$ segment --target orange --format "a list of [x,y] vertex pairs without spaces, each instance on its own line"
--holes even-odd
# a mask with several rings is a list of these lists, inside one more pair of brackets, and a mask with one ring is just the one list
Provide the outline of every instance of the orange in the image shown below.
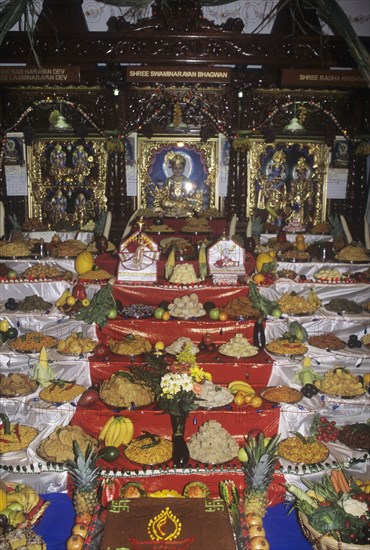
[[265,280],[265,276],[261,273],[257,273],[253,275],[252,279],[256,284],[260,284],[261,283]]
[[170,319],[170,313],[167,311],[165,311],[162,316],[162,320],[166,321]]
[[261,406],[263,402],[261,397],[256,396],[251,399],[250,404],[253,408],[259,408]]
[[226,321],[228,318],[228,316],[226,312],[222,311],[221,313],[220,311],[219,320],[222,321]]
[[305,238],[304,235],[300,234],[298,235],[296,235],[296,242],[304,242]]

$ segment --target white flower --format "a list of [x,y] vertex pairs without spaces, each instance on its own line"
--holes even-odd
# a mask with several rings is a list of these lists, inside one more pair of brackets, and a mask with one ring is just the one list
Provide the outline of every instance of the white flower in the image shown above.
[[166,395],[167,397],[176,395],[178,393],[182,390],[187,391],[192,391],[193,384],[193,380],[191,376],[187,374],[174,374],[170,373],[163,376],[160,384],[162,389],[162,393]]
[[368,506],[367,507],[367,502],[362,502],[351,498],[347,498],[340,501],[339,502],[339,503],[343,508],[345,512],[354,516],[360,517],[367,514]]

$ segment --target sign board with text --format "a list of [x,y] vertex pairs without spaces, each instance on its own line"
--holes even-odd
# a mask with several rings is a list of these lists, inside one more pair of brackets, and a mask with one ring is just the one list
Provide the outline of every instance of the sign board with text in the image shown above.
[[66,83],[76,83],[80,82],[80,68],[76,66],[60,67],[53,66],[53,67],[2,66],[0,69],[0,83],[13,84],[34,84],[53,83],[57,84]]
[[367,83],[361,76],[359,72],[354,70],[327,70],[305,69],[282,69],[281,84],[285,86],[316,87],[355,88],[360,88],[367,87]]
[[126,80],[129,82],[182,82],[215,83],[230,82],[230,68],[224,67],[174,67],[136,66],[126,68]]

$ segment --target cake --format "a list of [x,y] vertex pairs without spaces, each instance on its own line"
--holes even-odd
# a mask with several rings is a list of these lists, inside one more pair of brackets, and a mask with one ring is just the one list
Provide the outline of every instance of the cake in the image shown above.
[[299,222],[297,218],[292,218],[289,223],[285,226],[284,226],[283,230],[286,232],[293,232],[291,233],[298,232],[302,232],[306,229],[304,225]]
[[117,550],[122,547],[131,550],[163,550],[167,549],[188,550],[235,550],[235,544],[226,506],[223,500],[217,499],[140,498],[131,500],[125,499],[112,501],[107,515],[102,542],[100,550]]

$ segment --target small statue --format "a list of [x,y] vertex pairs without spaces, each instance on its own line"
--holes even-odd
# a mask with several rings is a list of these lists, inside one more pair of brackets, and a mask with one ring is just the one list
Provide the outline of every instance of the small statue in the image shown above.
[[299,223],[304,224],[312,221],[310,212],[313,202],[314,189],[313,188],[313,182],[311,176],[311,170],[305,157],[301,156],[298,160],[296,165],[293,170],[293,177],[291,183],[292,190],[291,191],[287,198],[287,202],[289,202],[292,209],[291,217],[296,218]]
[[72,155],[73,171],[74,175],[79,183],[82,183],[85,176],[88,176],[90,173],[90,169],[88,159],[88,154],[82,145],[78,145]]
[[58,189],[55,194],[51,201],[51,208],[52,216],[54,223],[56,223],[65,218],[66,214],[67,202],[66,198],[60,189]]
[[63,181],[63,178],[67,171],[66,166],[66,154],[62,147],[62,145],[58,143],[54,148],[50,155],[50,163],[51,165],[50,172],[54,177],[57,184]]
[[203,201],[203,192],[197,189],[197,185],[190,180],[184,173],[186,164],[186,159],[182,154],[170,152],[166,155],[165,159],[168,163],[172,171],[172,175],[168,177],[163,187],[157,191],[154,201],[154,207],[166,210],[176,209],[190,213],[202,211]]
[[79,222],[80,227],[84,225],[87,221],[88,214],[87,209],[86,198],[84,194],[83,193],[79,193],[76,198],[75,201],[75,210],[74,215],[75,219]]

